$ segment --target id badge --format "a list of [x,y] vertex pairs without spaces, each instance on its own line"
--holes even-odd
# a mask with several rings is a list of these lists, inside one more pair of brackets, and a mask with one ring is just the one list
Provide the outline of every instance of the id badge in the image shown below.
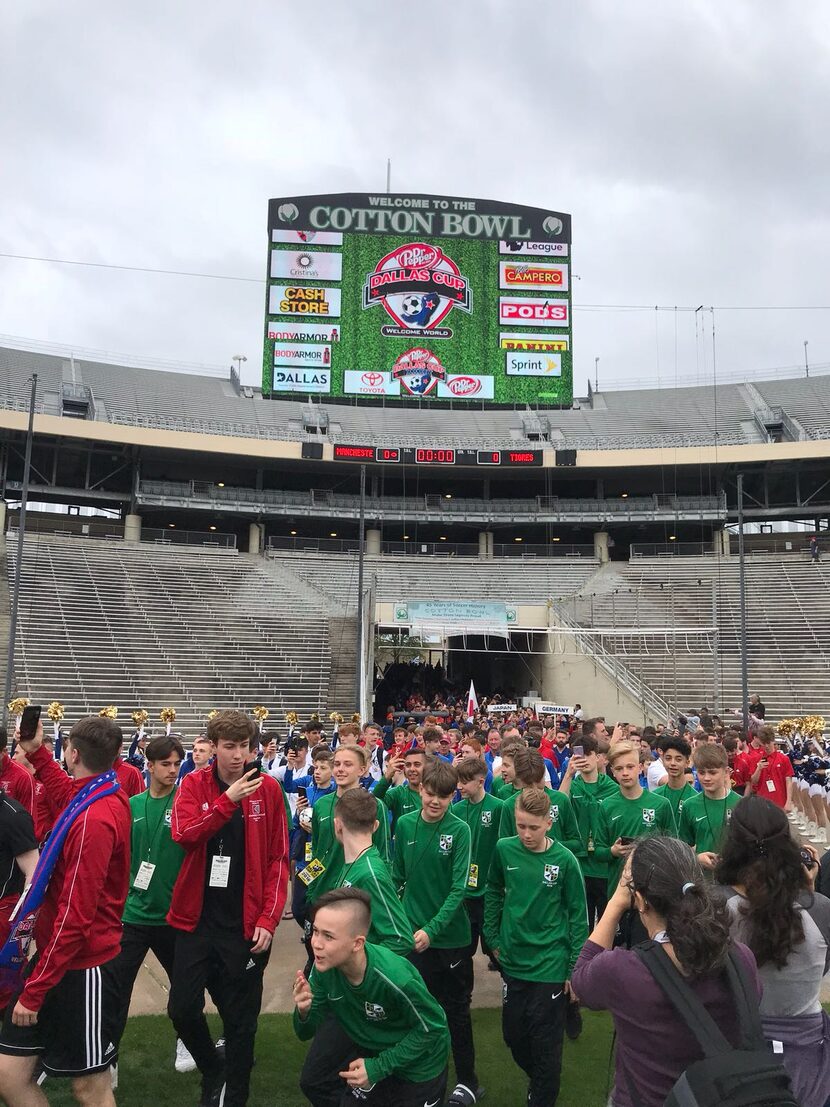
[[155,864],[143,860],[140,865],[135,877],[133,884],[134,888],[140,890],[146,890],[150,885],[156,866]]
[[313,858],[312,843],[309,841],[305,843],[305,850],[304,859],[306,863],[311,862]]
[[766,783],[767,789],[769,793],[774,793],[776,789],[774,781],[769,778]]
[[479,866],[475,863],[471,863],[469,868],[468,887],[473,888],[477,888],[478,886]]
[[308,887],[315,880],[325,871],[325,867],[322,862],[315,858],[310,861],[309,863],[301,872],[297,873],[298,878]]
[[223,855],[217,855],[212,858],[212,862],[209,883],[209,887],[220,888],[227,888],[229,881],[229,874],[231,858]]

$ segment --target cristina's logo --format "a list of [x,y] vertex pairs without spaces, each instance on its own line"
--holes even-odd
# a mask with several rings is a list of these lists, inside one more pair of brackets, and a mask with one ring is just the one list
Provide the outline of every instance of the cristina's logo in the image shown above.
[[396,325],[382,327],[384,336],[409,336],[428,330],[433,338],[451,337],[451,329],[438,327],[454,307],[468,313],[472,311],[472,291],[467,280],[453,259],[436,246],[422,242],[410,242],[387,254],[377,263],[375,270],[367,275],[363,290],[363,307],[367,309],[380,304]]

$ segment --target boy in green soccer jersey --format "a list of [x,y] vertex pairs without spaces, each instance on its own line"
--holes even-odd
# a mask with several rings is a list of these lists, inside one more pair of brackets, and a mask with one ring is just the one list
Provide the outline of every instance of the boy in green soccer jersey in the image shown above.
[[426,765],[421,785],[422,811],[403,816],[398,823],[392,875],[412,927],[415,950],[409,957],[421,973],[428,988],[447,1015],[458,1083],[448,1103],[453,1107],[467,1107],[477,1102],[480,1092],[475,1070],[475,1055],[470,1014],[473,980],[470,922],[463,904],[468,890],[471,856],[471,834],[468,825],[449,810],[457,784],[457,770],[437,757]]
[[741,797],[731,789],[727,752],[722,746],[711,744],[697,746],[693,755],[693,763],[703,790],[684,803],[680,819],[679,837],[693,847],[702,867],[709,872],[715,868],[723,840],[727,832],[732,810],[740,801]]
[[500,778],[494,778],[491,794],[504,801],[514,795],[520,790],[515,784],[514,757],[518,751],[527,748],[524,743],[515,741],[505,742],[501,749],[502,761],[500,771]]
[[[619,787],[619,794],[606,797],[601,806],[600,833],[596,851],[600,858],[609,860],[608,896],[612,895],[620,879],[626,860],[637,838],[653,834],[676,836],[677,830],[669,800],[643,790],[639,780],[640,763],[638,746],[624,740],[611,745],[607,757],[608,763]],[[625,912],[620,924],[619,942],[629,947],[648,938],[636,911]]]
[[[389,758],[384,769],[383,777],[378,782],[372,794],[378,799],[382,800],[391,813],[391,834],[394,836],[398,820],[404,815],[421,809],[420,785],[426,758],[424,750],[416,746],[405,751],[401,757]],[[390,788],[393,778],[402,768],[405,776],[405,783]]]
[[467,823],[471,832],[471,860],[465,902],[471,928],[470,956],[474,957],[480,941],[484,953],[489,955],[489,948],[483,938],[484,898],[491,860],[498,840],[502,805],[500,800],[485,792],[484,785],[488,770],[486,762],[481,757],[466,757],[457,764],[458,788],[461,799],[453,804],[451,812]]
[[396,893],[389,868],[373,844],[372,837],[378,826],[376,799],[362,788],[352,788],[337,800],[334,807],[334,823],[335,835],[343,850],[342,862],[332,871],[332,884],[336,887],[353,887],[362,889],[371,897],[372,923],[367,938],[372,944],[381,945],[403,956],[407,956],[413,949],[412,929],[402,904]]
[[682,737],[668,737],[660,742],[661,759],[668,778],[667,783],[654,789],[652,794],[662,796],[670,802],[677,826],[680,827],[680,819],[684,804],[698,794],[691,783],[689,769],[692,752],[690,744]]
[[[435,1107],[442,1103],[446,1087],[449,1038],[445,1015],[412,964],[389,950],[366,941],[371,925],[370,897],[361,889],[341,887],[320,897],[312,913],[312,944],[316,961],[309,980],[298,971],[293,988],[295,1033],[302,1041],[316,1036],[300,1074],[300,1087],[313,1107],[335,1107],[358,1101],[380,1107]],[[316,1049],[318,1028],[329,1027],[325,1050]]]
[[[333,776],[336,786],[336,791],[320,798],[312,807],[311,838],[311,860],[298,876],[306,886],[306,896],[309,907],[326,891],[333,887],[332,876],[343,860],[343,850],[335,835],[333,818],[335,801],[352,788],[359,787],[359,782],[367,771],[369,754],[367,750],[356,744],[349,743],[338,746],[334,754],[333,765]],[[383,860],[388,859],[388,842],[386,810],[381,800],[375,800],[378,824],[373,836],[373,842]]]
[[517,1064],[529,1076],[528,1107],[553,1107],[559,1094],[564,1028],[570,975],[588,934],[586,902],[580,864],[571,852],[549,835],[552,825],[549,796],[540,788],[524,789],[516,801],[516,836],[499,840],[492,863],[485,898],[485,935],[501,965],[504,983],[502,1018],[503,1037]]
[[[550,800],[550,811],[552,822],[552,836],[575,854],[581,852],[582,844],[579,830],[569,796],[561,792],[544,787],[545,792]],[[513,759],[515,783],[520,789],[543,787],[545,772],[544,760],[538,749],[524,748],[515,752]],[[499,837],[511,837],[516,834],[515,811],[517,793],[504,799],[500,822]]]
[[580,833],[581,847],[577,855],[580,862],[585,882],[589,926],[591,929],[602,915],[607,905],[609,865],[607,855],[599,856],[597,847],[600,842],[601,806],[605,799],[619,795],[619,787],[611,777],[599,771],[599,747],[597,739],[592,735],[588,735],[575,744],[560,786],[560,792],[570,797]]
[[[161,735],[150,740],[145,748],[146,766],[149,777],[148,789],[130,799],[132,817],[130,886],[124,909],[121,948],[116,964],[118,975],[121,1005],[118,1041],[125,1029],[135,980],[148,952],[152,949],[170,981],[177,933],[167,922],[173,890],[184,856],[184,850],[171,836],[171,816],[177,778],[184,756],[183,746],[176,735]],[[177,1071],[189,1071],[197,1067],[182,1043],[177,1041],[176,1065]]]

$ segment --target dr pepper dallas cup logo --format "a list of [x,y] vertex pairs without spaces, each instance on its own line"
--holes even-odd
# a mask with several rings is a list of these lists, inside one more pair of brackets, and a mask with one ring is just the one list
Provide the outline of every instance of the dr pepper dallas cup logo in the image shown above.
[[381,305],[395,324],[383,326],[380,332],[387,337],[413,337],[428,331],[431,338],[450,338],[453,330],[439,325],[454,308],[472,313],[472,291],[466,277],[462,275],[457,264],[437,246],[421,242],[405,244],[381,258],[373,272],[367,275],[363,289],[363,309]]

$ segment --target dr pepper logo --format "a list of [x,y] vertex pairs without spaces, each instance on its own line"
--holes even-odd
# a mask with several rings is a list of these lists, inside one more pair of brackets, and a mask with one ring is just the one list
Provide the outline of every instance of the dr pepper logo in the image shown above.
[[454,307],[468,313],[472,311],[472,290],[455,262],[438,247],[422,242],[412,242],[404,245],[384,256],[378,263],[374,271],[366,276],[363,291],[363,307],[366,309],[381,304],[396,326],[381,328],[384,336],[411,336],[427,330],[435,338],[451,337],[452,331],[438,326]]

